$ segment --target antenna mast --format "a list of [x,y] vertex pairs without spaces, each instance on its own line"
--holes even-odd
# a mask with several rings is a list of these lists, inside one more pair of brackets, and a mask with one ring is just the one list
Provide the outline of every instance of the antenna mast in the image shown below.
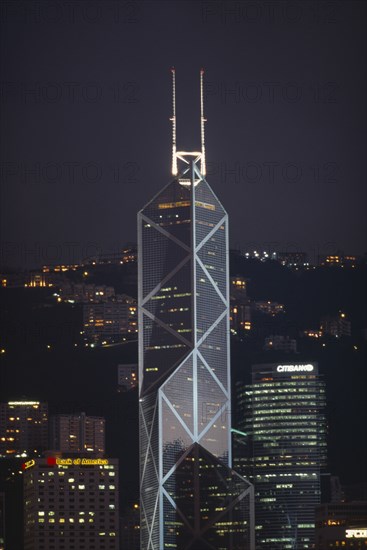
[[207,119],[204,118],[204,107],[203,88],[203,84],[204,70],[203,67],[200,71],[200,91],[201,113],[201,173],[204,177],[206,174],[206,170],[205,149],[205,130],[204,126]]
[[176,97],[175,74],[175,68],[173,67],[171,68],[172,78],[172,101],[173,99],[172,108],[173,108],[171,122],[172,120],[172,174],[176,176],[178,172],[177,167],[176,144]]

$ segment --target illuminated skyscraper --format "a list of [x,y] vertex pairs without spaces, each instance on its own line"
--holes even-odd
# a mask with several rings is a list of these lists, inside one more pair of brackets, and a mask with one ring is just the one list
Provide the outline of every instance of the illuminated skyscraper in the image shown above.
[[255,490],[256,550],[278,550],[295,549],[300,550],[314,548],[315,528],[315,508],[320,502],[320,472],[325,463],[326,449],[326,440],[324,410],[325,404],[325,393],[324,382],[320,380],[317,363],[281,364],[270,364],[254,365],[252,373],[252,385],[238,387],[239,408],[242,412],[242,420],[238,426],[248,438],[250,448],[248,453],[247,466],[242,473],[248,476],[254,484]]
[[[201,101],[201,152],[176,152],[175,73],[173,69],[173,131],[172,180],[138,213],[139,293],[139,376],[140,432],[141,522],[141,550],[177,549],[182,550],[245,550],[253,548],[253,487],[231,469],[229,323],[228,216],[205,179],[204,115]],[[200,79],[202,100],[203,70]],[[180,173],[178,168],[180,162],[185,166]]]

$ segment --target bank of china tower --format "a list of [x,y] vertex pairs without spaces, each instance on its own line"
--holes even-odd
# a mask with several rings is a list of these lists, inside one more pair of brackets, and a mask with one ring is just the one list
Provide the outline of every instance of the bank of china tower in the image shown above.
[[172,68],[173,88],[173,127],[172,180],[138,213],[139,357],[140,466],[141,550],[253,550],[253,486],[232,470],[230,413],[231,409],[230,382],[228,224],[227,213],[206,181],[203,100],[203,70],[200,74],[201,108],[201,152],[176,151],[175,72]]

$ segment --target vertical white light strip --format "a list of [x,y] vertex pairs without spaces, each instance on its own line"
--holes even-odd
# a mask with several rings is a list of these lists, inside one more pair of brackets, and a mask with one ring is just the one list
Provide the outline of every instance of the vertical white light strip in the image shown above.
[[203,88],[203,84],[204,70],[203,67],[200,71],[200,91],[201,113],[201,173],[204,177],[206,174],[206,169],[205,148],[205,129],[204,127],[206,120],[204,116],[204,107]]
[[195,203],[195,161],[191,160],[191,230],[192,269],[192,319],[193,341],[193,414],[194,428],[193,433],[194,437],[194,441],[197,441],[199,431],[198,426],[198,387],[197,364],[197,307],[196,300],[197,302],[196,281],[196,226]]
[[176,96],[175,73],[175,68],[173,67],[171,68],[172,78],[172,107],[173,109],[171,121],[172,121],[172,175],[176,176],[178,172],[177,167],[176,144]]
[[143,317],[141,305],[144,297],[143,294],[143,246],[142,235],[143,231],[142,227],[143,221],[142,216],[140,211],[138,217],[137,231],[138,235],[138,331],[138,373],[139,393],[139,397],[142,390],[143,378],[144,374],[143,369],[144,360],[143,337]]
[[227,420],[228,440],[228,464],[232,469],[232,437],[231,432],[232,420],[231,415],[232,415],[231,392],[231,378],[230,355],[230,282],[229,259],[229,238],[228,215],[227,215],[224,223],[225,227],[225,234],[226,276],[226,295],[227,307],[226,320],[227,342],[227,378],[228,402]]
[[163,436],[162,432],[163,428],[162,423],[163,419],[162,418],[162,392],[161,387],[158,392],[157,400],[158,412],[158,432],[159,464],[158,469],[159,467],[159,542],[160,548],[164,548],[164,520],[163,497],[163,486],[162,482],[163,476]]

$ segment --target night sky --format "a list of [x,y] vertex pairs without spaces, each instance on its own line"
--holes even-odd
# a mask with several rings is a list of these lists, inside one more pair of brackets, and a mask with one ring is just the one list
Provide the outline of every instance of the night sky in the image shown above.
[[128,241],[136,242],[136,213],[170,178],[171,146],[171,65],[176,66],[178,148],[189,150],[199,148],[199,69],[205,67],[207,178],[230,215],[231,247],[245,249],[306,250],[314,262],[317,255],[340,251],[362,255],[366,250],[366,203],[365,170],[366,128],[365,105],[365,45],[366,3],[361,1],[213,1],[77,2],[57,0],[17,2],[2,2],[1,109],[2,265],[27,268],[49,263],[78,261],[99,251],[112,252]]

